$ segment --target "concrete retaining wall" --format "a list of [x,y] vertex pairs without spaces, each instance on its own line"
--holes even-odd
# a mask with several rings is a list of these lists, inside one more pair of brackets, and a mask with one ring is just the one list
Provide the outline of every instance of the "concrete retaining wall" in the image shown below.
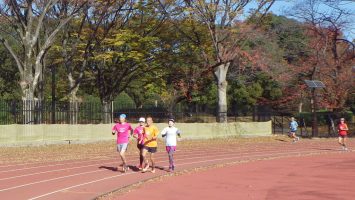
[[[115,139],[115,136],[111,136],[111,130],[112,124],[101,124],[95,125],[92,124],[88,125],[6,125],[0,126],[0,145],[5,146],[35,144],[63,143],[69,140],[79,142],[86,142],[110,140]],[[267,122],[240,122],[224,124],[214,123],[177,123],[176,126],[183,132],[183,138],[190,139],[204,139],[220,137],[239,136],[268,136],[272,134],[272,128],[271,121]],[[161,130],[168,125],[167,124],[155,124]],[[134,128],[137,124],[133,124]]]

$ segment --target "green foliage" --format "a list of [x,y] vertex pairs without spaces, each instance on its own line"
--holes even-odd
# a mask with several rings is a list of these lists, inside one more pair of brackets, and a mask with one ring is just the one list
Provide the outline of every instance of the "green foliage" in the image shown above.
[[108,38],[104,40],[103,45],[106,51],[98,51],[92,59],[99,61],[105,60],[107,65],[119,63],[123,63],[128,61],[143,64],[148,55],[152,55],[152,51],[156,48],[156,43],[159,39],[157,37],[143,36],[133,32],[133,30],[122,30],[112,35],[114,36]]
[[195,91],[193,94],[193,98],[192,102],[201,105],[205,105],[209,107],[210,108],[217,108],[217,104],[218,100],[217,97],[217,93],[218,89],[216,84],[214,83],[216,82],[209,82],[211,83],[207,85],[200,91]]
[[[90,54],[78,94],[84,102],[99,104],[105,101],[114,101],[114,108],[135,108],[144,105],[154,105],[156,101],[161,104],[174,106],[174,100],[181,98],[180,104],[185,108],[192,104],[202,105],[212,109],[217,109],[217,86],[212,71],[207,65],[213,65],[214,56],[214,50],[208,29],[193,16],[185,15],[178,17],[167,18],[162,12],[156,12],[160,5],[155,1],[139,1],[135,6],[125,22],[119,20],[108,34],[104,36],[105,23],[98,27],[97,34],[90,47]],[[308,52],[305,45],[308,39],[304,33],[303,24],[283,16],[268,14],[261,22],[261,28],[253,30],[253,37],[246,37],[240,41],[240,50],[252,54],[259,51],[257,59],[268,61],[267,65],[273,70],[259,69],[253,61],[247,62],[245,73],[234,72],[240,69],[230,69],[228,92],[229,111],[251,110],[254,106],[269,101],[279,100],[283,94],[282,81],[275,76],[283,72],[285,63],[296,64],[302,57],[307,56]],[[21,92],[18,82],[20,78],[14,61],[4,47],[0,45],[0,99],[21,99]],[[70,38],[67,45],[67,52],[76,51],[71,63],[73,70],[74,77],[78,76],[78,68],[84,60],[83,54],[94,30],[85,22],[81,33],[76,33],[76,28],[80,27],[81,21],[79,17],[73,19],[67,27],[69,31]],[[57,100],[67,101],[69,89],[67,69],[65,68],[62,42],[58,42],[50,49],[45,60],[46,64],[57,66],[56,83]],[[51,100],[51,72],[47,67],[44,72],[44,100]],[[236,38],[242,33],[242,26],[230,28]],[[354,98],[348,101],[348,106],[355,112]],[[247,21],[252,24],[260,23],[256,17]],[[97,18],[93,18],[91,23],[96,23]]]
[[136,108],[135,102],[124,92],[120,93],[114,100],[114,108],[117,109],[127,108],[126,109],[132,108]]
[[11,57],[9,53],[5,50],[4,46],[0,45],[0,96],[0,100],[2,100],[21,99],[21,95],[22,93],[18,83],[17,84],[16,80],[19,80],[19,74],[16,66],[13,59]]
[[283,57],[290,63],[294,63],[298,61],[301,57],[306,56],[308,51],[306,47],[307,41],[302,25],[298,22],[292,19],[282,16],[278,16],[270,14],[269,21],[266,27],[267,30],[272,33],[275,34],[276,40],[280,48],[283,49],[284,53]]
[[229,97],[229,101],[232,106],[231,109],[235,111],[242,110],[249,110],[249,111],[261,101],[270,100],[276,100],[282,96],[282,92],[281,88],[276,81],[266,74],[261,72],[259,72],[251,76],[240,76],[236,79],[231,81],[230,86],[228,91]]

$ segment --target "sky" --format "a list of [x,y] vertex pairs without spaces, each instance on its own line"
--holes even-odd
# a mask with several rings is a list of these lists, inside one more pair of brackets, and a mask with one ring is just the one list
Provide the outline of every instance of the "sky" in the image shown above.
[[[349,40],[351,41],[355,40],[355,0],[346,0],[348,1],[343,1],[340,5],[341,7],[346,9],[352,13],[349,20],[353,22],[349,27],[344,30],[344,37]],[[290,10],[298,1],[298,3],[303,1],[301,0],[276,0],[276,1],[271,8],[270,11],[277,15],[281,15],[288,16],[287,10]],[[331,11],[331,8],[325,5],[320,5],[319,8],[320,11],[326,13]],[[246,9],[249,9],[254,7],[257,5],[253,4],[255,5],[251,5]],[[332,0],[335,1],[337,0]]]

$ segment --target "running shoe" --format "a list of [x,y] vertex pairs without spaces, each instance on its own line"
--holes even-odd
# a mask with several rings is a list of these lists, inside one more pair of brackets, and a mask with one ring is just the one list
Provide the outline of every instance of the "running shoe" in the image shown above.
[[148,171],[149,167],[149,164],[147,164],[146,167],[145,166],[142,170],[143,173]]

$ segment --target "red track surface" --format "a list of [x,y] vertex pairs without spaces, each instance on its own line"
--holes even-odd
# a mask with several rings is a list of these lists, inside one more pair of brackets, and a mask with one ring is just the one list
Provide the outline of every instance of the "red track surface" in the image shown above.
[[[143,174],[138,172],[130,171],[124,174],[112,170],[119,162],[117,157],[117,153],[113,153],[105,159],[77,160],[48,163],[29,163],[5,165],[0,165],[0,199],[91,199],[97,196],[131,184],[167,173],[163,170],[158,170],[156,174],[147,173]],[[271,143],[258,143],[253,145],[243,146],[236,146],[232,148],[226,148],[222,146],[212,146],[208,149],[204,148],[191,148],[179,149],[175,158],[178,170],[191,169],[202,166],[240,161],[264,159],[265,158],[288,157],[311,154],[325,153],[334,155],[334,160],[330,160],[328,164],[337,165],[339,160],[336,160],[336,155],[348,156],[349,160],[355,154],[340,152],[335,140],[322,141],[312,140],[304,140],[296,144],[291,144],[287,142]],[[226,173],[229,170],[243,170],[244,166],[251,165],[251,169],[259,167],[263,170],[264,164],[268,166],[267,171],[270,176],[278,174],[284,174],[293,169],[297,176],[289,176],[288,178],[294,179],[298,187],[300,181],[305,179],[297,179],[297,177],[307,177],[307,169],[302,169],[304,161],[297,163],[297,159],[290,159],[285,162],[281,160],[265,161],[265,163],[257,162],[249,164],[244,164],[233,167],[226,168]],[[276,190],[271,195],[279,195],[292,194],[291,186],[284,179],[280,179],[281,182],[276,182],[279,186],[284,187],[287,192]],[[156,156],[157,164],[162,168],[166,167],[168,161],[166,153],[161,150]],[[257,180],[262,171],[258,174],[254,174],[253,170],[240,174],[251,180]],[[136,155],[128,157],[129,163],[136,164],[138,159]],[[342,181],[344,176],[337,172],[333,175]],[[342,169],[347,169],[355,166],[348,163],[347,165],[342,165]],[[269,181],[266,175],[266,179],[259,184],[264,184]],[[185,176],[171,178],[171,180],[177,180]],[[354,178],[354,175],[349,172],[347,176]],[[354,146],[354,141],[350,141],[350,146]],[[322,166],[322,160],[321,159],[317,165]],[[314,157],[322,159],[323,155]],[[220,181],[221,187],[226,184]],[[226,179],[228,185],[233,184]],[[208,171],[202,173],[213,174]],[[238,178],[242,180],[248,180],[245,178]],[[229,198],[218,195],[224,199]],[[331,175],[329,181],[333,180]],[[250,169],[247,166],[244,170]]]
[[139,189],[119,197],[120,200],[133,200],[140,199],[142,194],[149,195],[150,199],[160,199],[179,200],[183,198],[185,200],[208,199],[221,199],[225,200],[246,199],[281,199],[296,200],[309,199],[349,200],[354,199],[355,191],[352,187],[354,185],[355,175],[354,171],[355,167],[355,153],[331,155],[312,157],[286,158],[275,160],[259,161],[209,170],[192,174],[188,174],[166,179],[160,182],[156,182],[145,185]]

